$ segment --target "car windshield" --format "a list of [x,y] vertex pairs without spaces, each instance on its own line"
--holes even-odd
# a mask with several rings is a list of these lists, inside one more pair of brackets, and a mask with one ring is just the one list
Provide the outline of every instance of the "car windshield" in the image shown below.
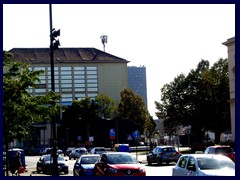
[[[52,156],[45,156],[44,159],[46,161],[50,161],[51,158],[51,162],[53,160]],[[60,161],[64,161],[64,158],[62,156],[58,156],[57,160]]]
[[110,164],[134,164],[138,163],[135,158],[130,155],[126,154],[109,154],[108,157],[107,163]]
[[221,159],[205,158],[197,158],[198,165],[201,170],[205,170],[222,169],[235,169],[235,164],[229,160]]
[[79,163],[84,164],[96,164],[94,163],[98,160],[98,156],[93,156],[89,157],[83,157],[81,158],[81,162]]
[[105,149],[95,149],[96,152],[105,152]]

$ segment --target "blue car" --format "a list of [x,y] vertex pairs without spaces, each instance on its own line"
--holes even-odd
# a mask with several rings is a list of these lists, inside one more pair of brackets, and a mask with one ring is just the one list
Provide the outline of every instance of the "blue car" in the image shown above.
[[101,156],[98,154],[89,154],[87,155],[83,155],[78,159],[76,161],[74,165],[73,172],[73,176],[93,176],[93,174],[95,163],[98,159]]

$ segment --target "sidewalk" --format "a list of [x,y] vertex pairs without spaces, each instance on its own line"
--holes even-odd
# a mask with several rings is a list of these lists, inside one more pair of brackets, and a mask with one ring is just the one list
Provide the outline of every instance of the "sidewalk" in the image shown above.
[[[31,169],[27,169],[26,168],[25,173],[20,174],[20,176],[49,176],[51,175],[42,174],[44,173],[38,174],[35,170],[37,169],[33,168],[29,168]],[[9,172],[9,176],[13,176],[12,175],[13,174]],[[17,175],[13,175],[14,176],[15,176]]]

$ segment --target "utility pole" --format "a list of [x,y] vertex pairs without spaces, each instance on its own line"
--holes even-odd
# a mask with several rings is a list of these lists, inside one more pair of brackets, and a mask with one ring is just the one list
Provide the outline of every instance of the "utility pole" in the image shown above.
[[[60,35],[60,30],[56,31],[52,27],[52,6],[53,5],[49,4],[50,22],[50,52],[51,70],[51,87],[53,92],[55,92],[54,72],[54,54],[53,50],[58,48],[59,44],[60,46],[59,40],[56,40],[55,38]],[[52,168],[52,176],[59,176],[58,168],[58,164],[57,159],[58,158],[57,149],[56,131],[56,117],[54,114],[52,117],[52,141],[53,145],[52,154],[53,161]],[[53,108],[56,104],[56,102],[53,102],[52,106]]]

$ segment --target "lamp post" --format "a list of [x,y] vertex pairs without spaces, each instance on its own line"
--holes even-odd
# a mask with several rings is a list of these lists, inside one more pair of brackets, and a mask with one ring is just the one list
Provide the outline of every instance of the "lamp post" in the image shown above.
[[69,145],[68,146],[69,142],[69,128],[66,128],[67,133],[67,137],[66,141],[67,149]]
[[[60,45],[58,40],[55,39],[56,37],[60,35],[60,30],[56,31],[52,27],[52,6],[53,5],[49,4],[50,23],[50,52],[51,70],[51,88],[54,93],[55,91],[54,73],[54,55],[53,50],[58,48],[59,44]],[[52,169],[52,176],[59,176],[58,167],[57,156],[58,158],[57,152],[57,148],[56,131],[56,117],[54,114],[52,117],[52,134],[53,140],[52,138],[53,143],[53,147],[52,156],[53,160]],[[53,102],[52,107],[54,107],[56,103],[57,102]]]

